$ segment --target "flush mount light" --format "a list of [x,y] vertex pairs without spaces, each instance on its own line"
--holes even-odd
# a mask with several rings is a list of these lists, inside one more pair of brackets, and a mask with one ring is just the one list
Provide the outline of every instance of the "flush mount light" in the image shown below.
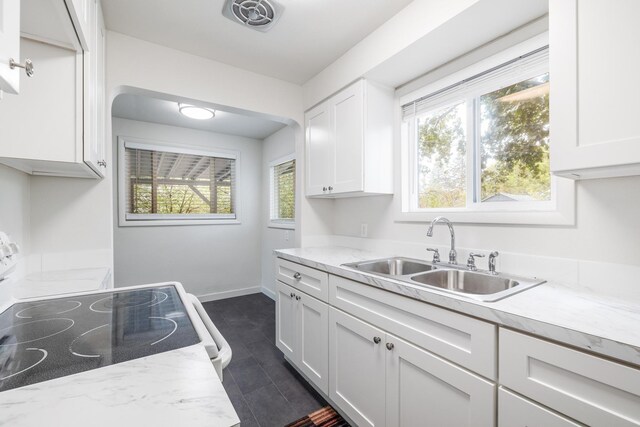
[[185,116],[193,119],[202,120],[210,119],[215,117],[215,111],[209,109],[186,104],[179,103],[179,112]]

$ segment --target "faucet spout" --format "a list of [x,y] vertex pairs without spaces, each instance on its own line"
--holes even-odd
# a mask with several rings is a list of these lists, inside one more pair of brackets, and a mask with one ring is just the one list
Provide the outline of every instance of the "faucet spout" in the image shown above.
[[457,253],[455,247],[455,232],[452,223],[446,218],[442,216],[438,216],[431,222],[427,231],[427,236],[432,238],[433,234],[433,229],[436,224],[441,223],[446,224],[449,228],[451,239],[451,246],[449,254],[449,264],[457,264]]

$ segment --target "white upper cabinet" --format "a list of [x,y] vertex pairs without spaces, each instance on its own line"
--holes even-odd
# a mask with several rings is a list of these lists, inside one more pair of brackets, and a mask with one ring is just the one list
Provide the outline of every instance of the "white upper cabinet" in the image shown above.
[[389,194],[393,193],[392,170],[393,115],[393,90],[361,79],[307,112],[305,116],[306,136],[306,196],[337,197],[359,196],[370,194]]
[[20,0],[0,0],[0,90],[8,93],[15,94],[19,93],[19,82],[20,68],[10,68],[10,63],[11,59],[20,62],[20,44],[19,40],[20,34]]
[[640,175],[640,87],[637,76],[640,68],[640,27],[637,22],[640,11],[640,3],[636,0],[621,0],[614,2],[606,0],[593,0],[587,1],[566,0],[549,2],[550,30],[550,64],[551,86],[550,108],[551,168],[555,174],[575,179]]
[[89,21],[89,47],[85,49],[78,37],[79,32],[74,23],[79,20],[70,15],[75,9],[70,6],[73,2],[55,1],[26,0],[21,2],[22,7],[20,44],[23,57],[31,58],[36,72],[31,79],[21,72],[21,93],[16,96],[6,96],[0,103],[0,162],[31,174],[39,175],[94,178],[103,176],[106,169],[105,155],[104,28],[99,0],[90,0],[82,11]]

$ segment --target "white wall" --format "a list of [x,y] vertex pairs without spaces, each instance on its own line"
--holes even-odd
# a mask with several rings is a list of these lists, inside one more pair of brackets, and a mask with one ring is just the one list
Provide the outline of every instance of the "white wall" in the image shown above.
[[[237,150],[240,154],[237,181],[240,224],[199,225],[191,226],[153,226],[119,227],[117,221],[117,202],[114,206],[114,223],[115,285],[122,286],[167,281],[180,281],[187,291],[205,299],[212,299],[259,291],[261,283],[260,268],[261,201],[262,142],[258,140],[191,129],[113,118],[113,159],[117,158],[117,136],[126,136],[150,140],[154,142],[211,149]],[[114,194],[118,194],[117,183],[114,182]]]
[[[263,141],[262,160],[262,205],[261,216],[262,238],[262,287],[265,294],[275,298],[274,268],[275,258],[273,254],[274,249],[286,248],[294,246],[294,230],[288,230],[269,227],[270,211],[270,163],[289,154],[295,153],[295,132],[293,128],[286,127],[268,137]],[[296,206],[299,206],[300,192],[297,186]],[[296,161],[296,166],[301,162]]]
[[[20,246],[22,259],[26,259],[31,251],[30,214],[31,214],[30,199],[30,176],[22,172],[0,164],[0,231],[7,233],[11,240],[15,242]],[[2,306],[4,295],[2,291],[2,283],[0,283],[0,306]],[[26,262],[21,263],[22,270],[14,274],[23,274]]]

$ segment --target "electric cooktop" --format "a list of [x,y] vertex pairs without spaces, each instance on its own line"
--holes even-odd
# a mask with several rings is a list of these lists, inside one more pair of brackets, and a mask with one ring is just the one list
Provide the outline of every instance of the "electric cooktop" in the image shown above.
[[200,341],[175,286],[161,286],[53,299],[15,304],[0,315],[0,392],[7,390],[86,371],[196,344]]

